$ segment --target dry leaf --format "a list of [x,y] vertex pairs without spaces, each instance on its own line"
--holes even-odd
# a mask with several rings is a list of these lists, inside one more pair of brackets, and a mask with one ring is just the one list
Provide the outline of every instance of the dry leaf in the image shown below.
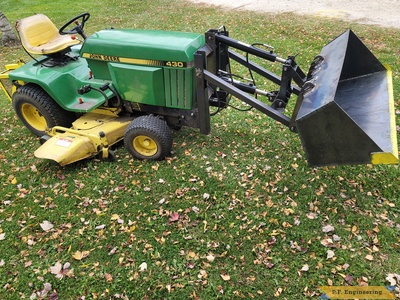
[[327,259],[330,259],[334,257],[335,255],[334,251],[330,250],[328,250],[327,253]]
[[396,286],[396,284],[400,283],[400,275],[395,273],[389,273],[385,279],[389,282],[391,286]]
[[331,225],[327,225],[323,227],[322,226],[322,231],[326,233],[331,232],[335,230],[333,226]]
[[303,265],[303,266],[301,270],[302,271],[306,272],[309,271],[309,267],[308,264],[307,264]]
[[225,281],[229,281],[231,279],[229,274],[224,274],[226,273],[220,275],[223,280]]
[[62,267],[61,263],[59,262],[58,261],[55,265],[50,267],[50,270],[51,274],[57,275],[56,276],[56,277],[61,273]]
[[199,271],[198,278],[201,279],[205,279],[209,276],[208,275],[206,271],[202,269],[202,270]]
[[368,261],[373,261],[374,259],[372,255],[366,255],[365,259],[370,260]]
[[81,260],[87,257],[88,255],[89,257],[90,251],[77,251],[71,256],[75,259],[80,261]]
[[113,221],[120,219],[119,215],[117,214],[113,214],[111,218],[112,222]]
[[28,261],[27,261],[24,266],[26,268],[32,265],[32,260]]
[[118,246],[114,247],[108,254],[109,255],[113,255],[117,252],[118,248]]
[[[48,293],[52,290],[52,285],[49,283],[44,283],[44,287],[43,290],[37,292],[36,295],[41,298],[39,299],[44,299]],[[35,297],[34,299],[36,299]]]
[[198,258],[198,256],[195,252],[191,251],[187,254],[189,258],[196,259]]
[[215,256],[214,256],[211,254],[210,254],[206,256],[208,262],[213,262],[215,260]]
[[306,214],[307,218],[312,219],[316,219],[318,216],[319,215],[313,212],[308,213]]
[[113,280],[113,279],[112,275],[107,273],[107,274],[104,275],[107,282],[112,282]]
[[333,240],[329,238],[327,239],[323,239],[321,242],[322,245],[326,247],[333,247],[334,245]]
[[179,214],[176,212],[174,212],[170,214],[170,216],[169,221],[171,222],[175,222],[179,220]]
[[148,267],[146,262],[143,262],[139,267],[139,271],[142,272],[148,269],[146,268]]
[[345,278],[344,278],[347,283],[351,285],[353,284],[354,280],[354,279],[351,275],[347,274],[346,274]]
[[5,240],[5,233],[1,233],[0,236],[0,241],[3,240]]
[[42,222],[44,223],[40,223],[40,228],[41,226],[42,230],[47,231],[51,230],[54,226],[50,222],[45,220],[45,221]]
[[283,290],[282,288],[278,288],[276,292],[274,294],[275,297],[279,297],[281,294]]

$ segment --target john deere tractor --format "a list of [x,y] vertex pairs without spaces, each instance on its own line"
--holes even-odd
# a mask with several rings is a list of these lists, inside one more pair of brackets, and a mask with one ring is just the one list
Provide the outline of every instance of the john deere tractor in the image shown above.
[[[39,137],[42,144],[34,153],[39,158],[51,159],[63,165],[100,154],[104,158],[112,158],[110,147],[122,139],[127,150],[138,159],[163,159],[170,154],[172,143],[171,129],[178,129],[184,126],[198,128],[202,134],[210,134],[210,117],[228,107],[231,97],[235,97],[299,134],[310,166],[371,163],[398,164],[398,158],[393,95],[390,69],[380,63],[351,30],[345,32],[323,48],[305,73],[297,64],[294,56],[280,58],[268,47],[247,44],[231,38],[226,28],[210,29],[204,34],[149,30],[105,29],[86,37],[84,27],[90,16],[88,12],[73,18],[59,29],[42,13],[19,20],[16,25],[23,47],[32,58],[31,62],[8,65],[0,76],[2,87],[10,99],[18,117],[31,132]],[[245,80],[233,71],[231,65],[233,61],[277,85],[276,90],[270,92],[258,89],[254,82]],[[250,55],[282,66],[282,73],[277,75],[248,59]],[[287,104],[293,95],[297,98],[292,112],[287,117]]]

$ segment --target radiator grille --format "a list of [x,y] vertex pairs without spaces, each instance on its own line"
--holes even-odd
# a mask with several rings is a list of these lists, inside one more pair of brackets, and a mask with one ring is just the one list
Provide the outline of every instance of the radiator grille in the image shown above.
[[176,68],[164,68],[165,93],[166,107],[172,108],[187,109],[192,109],[193,105],[194,93],[194,81],[193,74],[194,70],[192,68],[188,69]]

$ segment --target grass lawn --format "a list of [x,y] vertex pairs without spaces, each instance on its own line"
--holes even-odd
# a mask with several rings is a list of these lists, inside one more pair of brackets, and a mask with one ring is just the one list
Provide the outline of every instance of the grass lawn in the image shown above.
[[[256,111],[242,112],[230,109],[212,118],[212,133],[206,137],[193,129],[185,128],[174,133],[173,155],[162,162],[133,160],[122,146],[116,149],[117,159],[114,163],[92,159],[61,167],[52,162],[36,159],[33,153],[40,143],[16,118],[11,103],[0,93],[1,120],[0,131],[0,299],[214,299],[218,298],[235,299],[317,299],[321,294],[320,286],[368,285],[377,286],[397,285],[396,293],[400,295],[400,201],[399,184],[400,172],[398,166],[374,166],[370,165],[312,168],[308,167],[298,136],[283,126]],[[85,30],[88,35],[107,27],[188,31],[201,33],[225,24],[232,37],[247,43],[261,42],[273,45],[278,56],[298,55],[298,63],[305,71],[321,47],[350,27],[378,58],[392,67],[396,110],[399,115],[400,101],[398,30],[348,23],[336,20],[301,17],[292,14],[274,15],[234,11],[197,5],[181,0],[130,1],[126,0],[51,1],[3,0],[1,10],[11,22],[34,13],[45,13],[59,27],[72,17],[84,11],[92,13]],[[20,49],[0,47],[0,67],[28,56]],[[269,83],[259,82],[268,88]]]

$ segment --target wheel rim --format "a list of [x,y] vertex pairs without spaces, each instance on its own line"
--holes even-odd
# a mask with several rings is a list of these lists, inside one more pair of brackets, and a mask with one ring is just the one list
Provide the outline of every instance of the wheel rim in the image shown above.
[[37,108],[30,104],[26,103],[22,105],[21,110],[22,115],[24,119],[30,126],[36,130],[41,131],[45,131],[47,127],[47,124],[46,120]]
[[156,142],[151,138],[147,136],[141,135],[136,137],[135,137],[133,141],[133,147],[140,155],[149,157],[154,155],[157,153],[158,149]]

